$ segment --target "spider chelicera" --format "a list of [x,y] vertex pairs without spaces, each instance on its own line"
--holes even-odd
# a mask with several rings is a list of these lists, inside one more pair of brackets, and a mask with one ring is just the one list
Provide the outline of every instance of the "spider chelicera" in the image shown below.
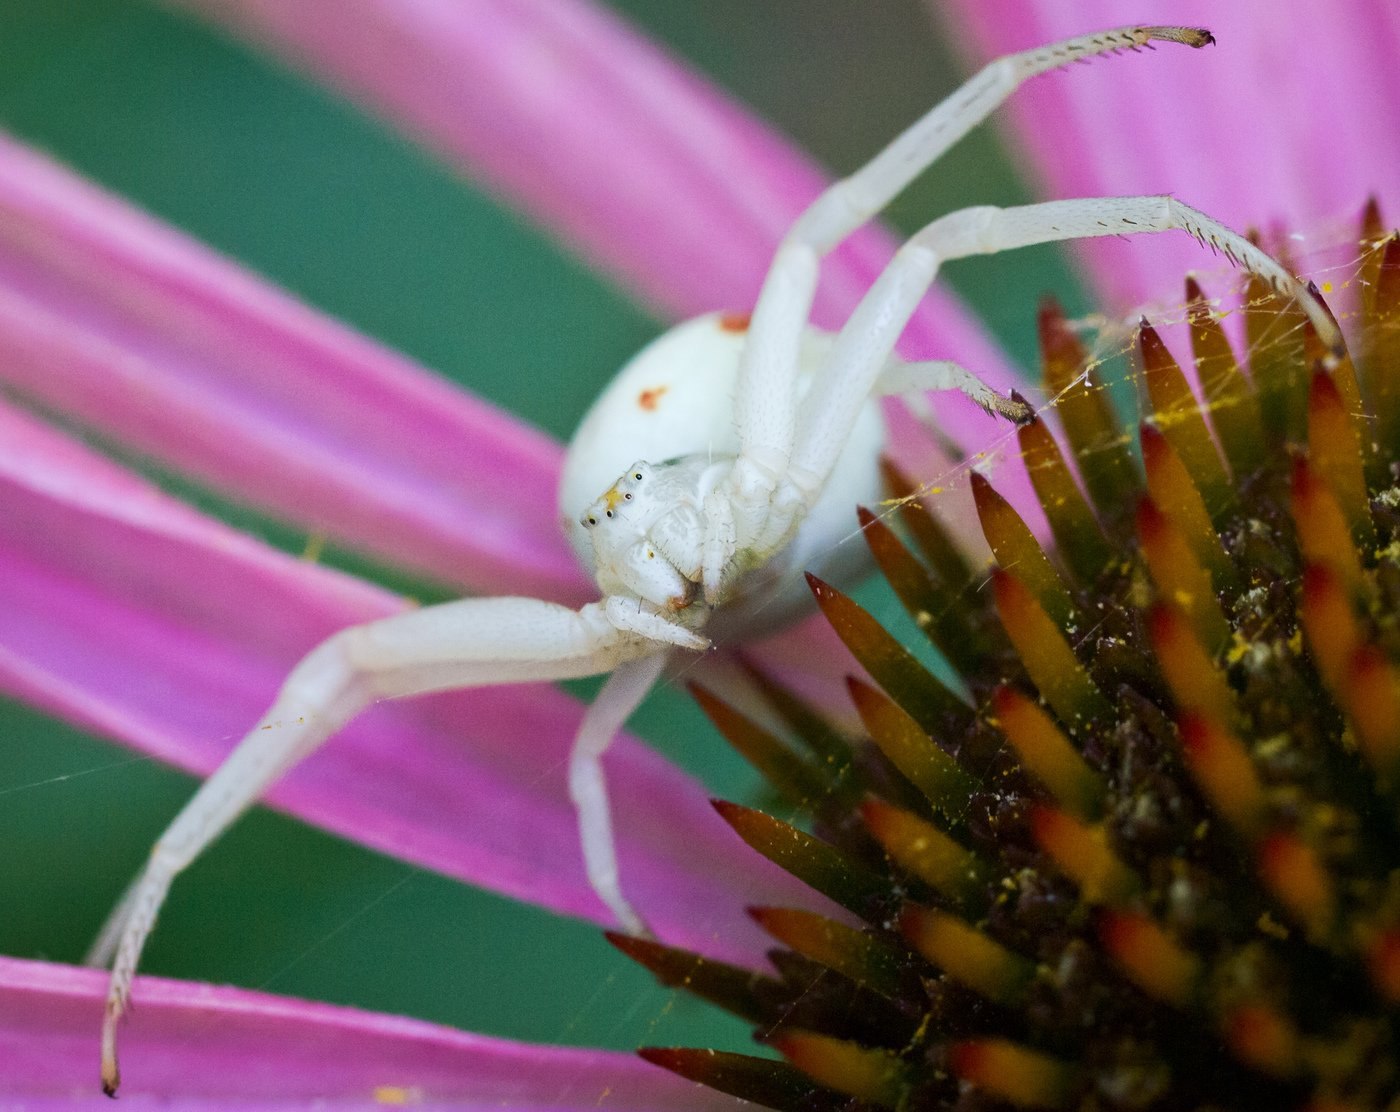
[[643,920],[627,902],[618,873],[601,759],[609,743],[672,658],[771,631],[807,603],[800,570],[825,571],[858,503],[879,499],[884,430],[876,399],[885,395],[952,389],[1015,421],[1031,416],[1024,403],[999,396],[968,371],[950,362],[905,363],[893,355],[895,343],[944,261],[1046,242],[1181,229],[1300,301],[1331,351],[1341,349],[1337,328],[1318,299],[1269,256],[1218,222],[1168,196],[1096,198],[960,210],[936,220],[905,242],[837,334],[822,333],[808,323],[822,257],[886,206],[912,180],[1031,76],[1089,57],[1164,41],[1198,48],[1214,41],[1204,29],[1132,26],[1069,40],[994,60],[850,176],[829,187],[799,216],[778,247],[751,316],[707,315],[674,328],[636,356],[595,403],[570,444],[559,501],[577,554],[595,575],[602,598],[577,610],[529,597],[471,598],[415,610],[335,633],[295,666],[269,709],[173,821],[104,928],[89,960],[114,965],[102,1036],[102,1079],[109,1095],[117,1088],[116,1031],[144,944],[173,879],[277,779],[375,700],[467,687],[553,680],[612,673],[582,721],[568,771],[589,880],[624,930],[643,932]]

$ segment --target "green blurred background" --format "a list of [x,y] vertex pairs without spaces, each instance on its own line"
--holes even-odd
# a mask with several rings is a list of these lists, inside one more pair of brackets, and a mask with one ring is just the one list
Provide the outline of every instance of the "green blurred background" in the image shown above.
[[[564,439],[593,395],[659,327],[621,293],[412,146],[318,89],[192,22],[134,0],[0,0],[0,125],[294,292]],[[609,948],[597,931],[377,856],[267,811],[253,812],[177,883],[143,963],[146,970],[403,1013],[516,1038],[629,1049],[648,1042],[748,1046],[747,1033],[691,1001],[658,988]],[[615,0],[617,8],[751,105],[836,170],[849,170],[956,83],[960,70],[919,0],[852,0]],[[155,837],[192,790],[192,780],[15,705],[0,705],[0,953],[76,962]],[[1035,299],[1049,288],[1080,312],[1084,301],[1056,251],[1049,249],[960,265],[947,276],[1024,366],[1032,359]],[[992,131],[983,128],[898,202],[892,218],[907,229],[963,203],[1014,203],[1026,196]],[[663,691],[641,713],[638,730],[725,795],[753,801],[758,789],[682,695]],[[194,492],[198,502],[296,552],[305,540]],[[877,586],[868,597],[889,613]]]

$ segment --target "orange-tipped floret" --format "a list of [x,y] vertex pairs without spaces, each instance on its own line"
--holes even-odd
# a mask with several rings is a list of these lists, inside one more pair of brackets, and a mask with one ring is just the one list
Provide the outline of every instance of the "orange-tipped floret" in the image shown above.
[[[759,908],[752,915],[785,948],[772,951],[773,972],[750,972],[636,943],[638,961],[743,1015],[787,1060],[663,1050],[652,1059],[737,1095],[780,1109],[1007,1107],[1342,1112],[1397,1107],[1400,1084],[1400,600],[1400,245],[1369,209],[1355,301],[1338,314],[1357,359],[1319,338],[1322,322],[1256,285],[1242,308],[1248,345],[1238,358],[1201,285],[1187,282],[1189,337],[1199,389],[1175,349],[1188,328],[1146,327],[1140,337],[1149,419],[1136,430],[1120,424],[1104,392],[1108,374],[1053,307],[1040,313],[1048,408],[1016,434],[1056,545],[1033,536],[1029,515],[980,477],[969,482],[994,566],[979,568],[908,480],[886,467],[898,513],[860,515],[872,551],[905,607],[956,676],[924,662],[846,595],[814,579],[816,599],[863,671],[846,685],[864,732],[847,741],[831,726],[819,746],[785,745],[705,695],[707,709],[780,791],[790,823],[727,804],[720,811],[749,843],[861,921],[822,912]],[[770,689],[780,720],[803,723],[816,714]]]

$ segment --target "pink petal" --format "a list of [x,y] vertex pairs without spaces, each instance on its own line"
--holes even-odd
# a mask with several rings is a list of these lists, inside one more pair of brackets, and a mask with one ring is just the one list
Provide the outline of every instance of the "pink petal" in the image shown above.
[[[149,1107],[175,1100],[228,1107],[284,1107],[314,1100],[334,1100],[336,1108],[380,1108],[402,1103],[414,1108],[513,1109],[561,1112],[571,1109],[716,1110],[736,1108],[742,1103],[696,1086],[627,1054],[527,1045],[461,1032],[420,1021],[233,989],[143,977],[136,984],[137,1005],[123,1027],[121,1108]],[[94,1107],[111,1108],[97,1086],[97,1044],[107,978],[99,971],[0,957],[0,1096],[23,1100],[26,1109],[90,1098]]]
[[[1105,60],[1040,79],[1017,96],[1011,111],[1014,139],[1047,196],[1170,193],[1237,228],[1286,226],[1327,247],[1355,234],[1355,219],[1368,194],[1376,194],[1393,219],[1400,207],[1400,77],[1394,63],[1400,51],[1400,18],[1394,6],[1361,0],[1281,6],[1266,0],[1148,2],[1128,10],[1113,0],[1096,0],[1070,5],[1033,0],[961,0],[938,8],[950,31],[969,40],[970,65],[1001,54],[1133,20],[1207,26],[1217,35],[1218,45],[1197,52],[1163,44],[1153,56]],[[1179,276],[1185,269],[1221,269],[1182,236],[1176,244],[1109,243],[1086,246],[1084,256],[1106,303],[1120,307],[1142,304],[1153,297],[1179,298]],[[1215,289],[1230,285],[1227,277],[1210,283]]]
[[50,407],[276,515],[364,547],[383,558],[483,592],[509,590],[579,601],[589,591],[561,537],[554,508],[559,449],[550,439],[282,294],[207,249],[100,191],[13,140],[0,137],[0,381],[42,406]]
[[[642,299],[672,316],[751,305],[778,239],[827,180],[814,164],[752,115],[601,7],[586,0],[308,0],[174,0],[320,75],[539,222]],[[914,356],[954,358],[1003,389],[1018,380],[952,295],[935,289],[907,331],[903,350]],[[893,253],[890,234],[870,227],[837,251],[826,269],[815,318],[829,327],[841,322]],[[935,399],[942,425],[968,449],[1002,440],[1006,430],[958,395]],[[998,488],[1023,506],[1027,481],[1016,451],[995,454]]]
[[[0,578],[6,585],[0,616],[0,689],[200,775],[211,771],[263,710],[295,660],[331,631],[395,611],[403,600],[335,572],[283,556],[173,501],[70,441],[11,410],[0,408]],[[357,720],[274,788],[268,802],[294,815],[402,859],[572,915],[608,921],[583,874],[574,815],[565,787],[566,754],[582,708],[558,690],[539,685],[488,689],[380,705]],[[700,787],[643,745],[625,737],[608,757],[623,877],[638,908],[664,938],[732,959],[751,960],[763,952],[763,939],[741,910],[746,901],[814,898],[744,847],[712,811]]]

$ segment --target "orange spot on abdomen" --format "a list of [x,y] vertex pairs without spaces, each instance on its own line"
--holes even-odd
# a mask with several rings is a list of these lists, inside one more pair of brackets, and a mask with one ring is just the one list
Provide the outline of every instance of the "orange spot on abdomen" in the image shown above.
[[719,324],[722,330],[730,332],[741,333],[748,331],[751,321],[751,313],[731,313],[722,314],[719,319]]
[[665,386],[661,386],[642,390],[638,397],[638,406],[645,411],[653,411],[657,408],[661,396],[665,394],[669,388]]

